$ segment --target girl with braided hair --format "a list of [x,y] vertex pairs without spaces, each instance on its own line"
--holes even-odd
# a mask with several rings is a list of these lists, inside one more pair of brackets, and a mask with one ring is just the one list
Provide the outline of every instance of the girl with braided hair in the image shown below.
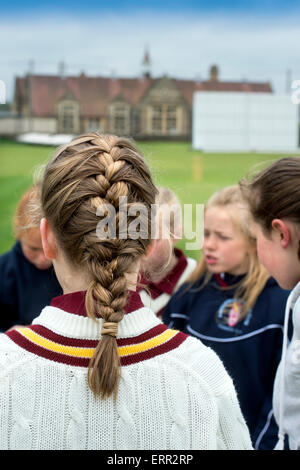
[[147,165],[136,146],[128,139],[94,133],[78,137],[57,151],[46,167],[42,181],[41,202],[42,213],[41,234],[45,255],[52,261],[64,294],[53,300],[29,326],[13,329],[0,336],[0,448],[8,449],[252,449],[249,433],[241,412],[232,381],[216,354],[197,340],[175,330],[168,329],[149,308],[144,307],[136,290],[140,262],[151,242],[151,211],[157,191]]

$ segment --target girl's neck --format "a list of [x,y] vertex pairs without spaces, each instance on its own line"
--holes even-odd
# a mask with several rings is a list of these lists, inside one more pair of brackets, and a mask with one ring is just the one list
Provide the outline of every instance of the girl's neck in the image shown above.
[[[53,263],[57,278],[62,288],[64,294],[67,294],[80,291],[86,291],[88,288],[92,280],[89,274],[84,272],[84,270],[77,270],[66,261],[64,257],[59,257],[53,261]],[[140,266],[140,260],[132,267],[131,273],[124,273],[128,283],[127,288],[129,290],[135,291],[137,282],[138,274]]]

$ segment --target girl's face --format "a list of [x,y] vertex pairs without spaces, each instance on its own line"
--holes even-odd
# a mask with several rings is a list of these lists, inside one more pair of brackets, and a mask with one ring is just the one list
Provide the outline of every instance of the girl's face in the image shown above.
[[47,259],[44,254],[41,239],[40,230],[37,228],[33,228],[25,231],[21,236],[20,241],[23,253],[26,258],[30,262],[38,269],[43,270],[48,269],[52,265],[52,261]]
[[243,274],[247,272],[249,265],[249,256],[250,250],[249,243],[245,236],[238,230],[234,224],[229,212],[226,208],[216,206],[208,208],[205,213],[204,222],[204,233],[203,252],[207,264],[208,270],[214,273],[218,273],[225,272],[234,275]]
[[[256,223],[252,223],[252,233],[256,238],[258,259],[265,267],[268,272],[276,279],[278,283],[283,289],[290,290],[297,284],[300,279],[300,263],[298,258],[299,236],[298,230],[293,223],[285,221],[282,226],[282,230],[272,230],[269,237],[266,235],[260,225]],[[289,239],[288,243],[285,242]]]

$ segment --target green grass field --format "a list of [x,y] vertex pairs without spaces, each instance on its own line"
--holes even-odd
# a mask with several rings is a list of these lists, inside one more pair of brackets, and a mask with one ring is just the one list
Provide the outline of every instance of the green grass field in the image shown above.
[[[259,154],[210,154],[201,153],[192,149],[190,144],[185,142],[140,142],[138,143],[152,170],[156,184],[168,187],[176,193],[183,204],[205,203],[208,197],[215,191],[224,186],[235,184],[257,164],[262,165],[279,158],[285,155]],[[31,185],[34,172],[39,166],[47,161],[54,151],[53,147],[38,146],[18,143],[0,138],[0,254],[10,249],[14,241],[11,226],[12,217],[19,199],[25,190]],[[195,251],[185,252],[191,256],[197,258],[199,254]],[[185,240],[181,240],[178,245],[185,250]]]

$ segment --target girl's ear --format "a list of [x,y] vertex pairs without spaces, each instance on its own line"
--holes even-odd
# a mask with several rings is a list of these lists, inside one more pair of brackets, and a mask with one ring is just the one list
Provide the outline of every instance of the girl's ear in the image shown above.
[[154,249],[156,248],[157,244],[157,239],[153,239],[147,250],[146,254],[144,256],[145,258],[149,256]]
[[291,241],[291,235],[290,230],[288,226],[283,220],[279,219],[274,219],[272,222],[272,227],[275,232],[279,238],[282,248],[287,248]]
[[40,229],[43,249],[46,257],[47,258],[52,260],[56,258],[57,254],[57,247],[54,235],[52,230],[47,219],[46,218],[42,218],[40,224]]

